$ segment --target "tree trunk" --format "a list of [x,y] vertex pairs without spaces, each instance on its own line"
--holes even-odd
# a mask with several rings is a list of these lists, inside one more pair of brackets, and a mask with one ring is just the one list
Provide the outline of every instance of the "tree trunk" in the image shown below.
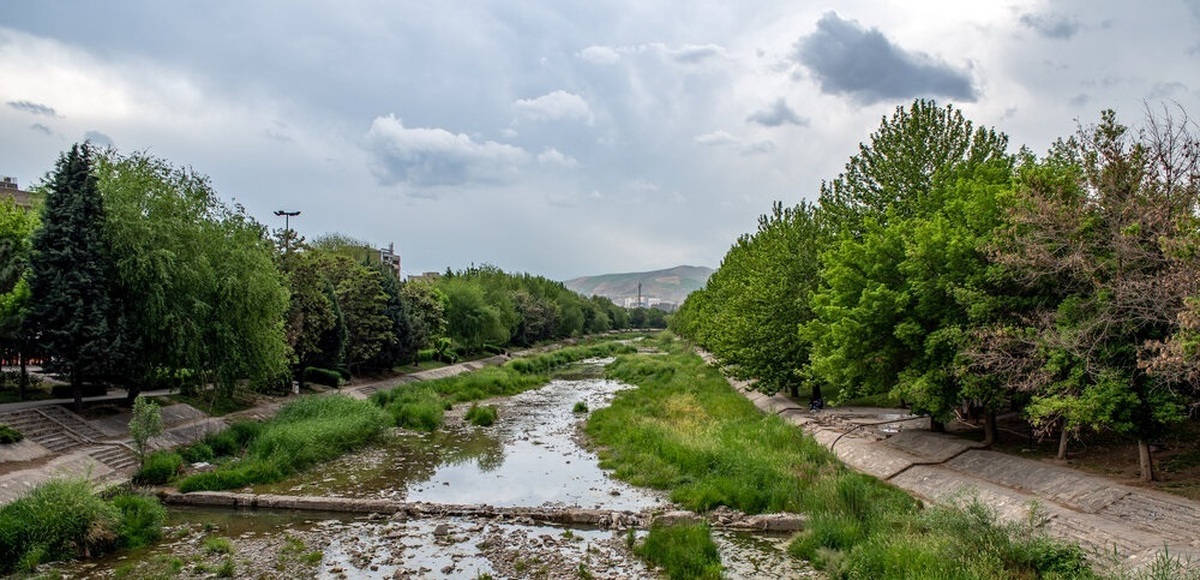
[[1138,446],[1140,479],[1143,482],[1147,483],[1155,481],[1153,469],[1150,446],[1147,439],[1139,438],[1137,442]]
[[930,422],[930,431],[937,433],[946,433],[946,426],[944,422],[935,419],[931,417]]
[[18,388],[18,396],[20,400],[26,399],[29,382],[27,367],[27,362],[23,351],[18,352],[18,358],[20,369],[20,376]]
[[83,393],[82,382],[76,373],[72,373],[71,379],[72,391],[74,399],[74,410],[77,414],[82,413],[83,405]]
[[810,399],[821,399],[823,402],[823,397],[822,390],[820,385],[814,382],[811,391]]
[[997,416],[995,410],[989,408],[985,408],[983,421],[984,425],[984,434],[983,446],[989,448],[998,441],[998,433]]
[[1062,461],[1067,460],[1068,451],[1069,433],[1064,422],[1061,429],[1058,450],[1056,457],[1057,460]]
[[799,398],[799,385],[794,382],[790,382],[788,387],[790,396],[793,398]]

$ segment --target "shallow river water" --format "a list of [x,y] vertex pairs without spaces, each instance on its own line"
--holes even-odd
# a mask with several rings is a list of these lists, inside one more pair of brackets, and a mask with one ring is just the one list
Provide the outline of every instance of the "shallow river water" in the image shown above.
[[[409,520],[341,514],[172,508],[165,540],[148,549],[55,569],[65,577],[118,577],[129,578],[219,576],[267,578],[651,578],[657,575],[630,552],[629,544],[643,534],[603,529],[508,523],[483,519],[439,518]],[[379,445],[344,457],[278,484],[254,487],[255,492],[520,507],[569,506],[615,510],[673,509],[661,493],[635,488],[608,476],[598,465],[596,454],[580,445],[583,415],[571,411],[578,401],[593,410],[607,405],[624,384],[594,379],[553,381],[545,387],[491,403],[499,408],[499,419],[492,428],[466,426],[460,419],[465,406],[449,414],[446,428],[432,434],[398,431]],[[714,531],[728,578],[791,578],[815,575],[809,566],[785,556],[786,537]]]

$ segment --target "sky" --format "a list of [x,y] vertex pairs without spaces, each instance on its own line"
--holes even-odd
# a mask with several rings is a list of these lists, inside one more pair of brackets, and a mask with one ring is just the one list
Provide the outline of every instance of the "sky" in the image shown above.
[[738,236],[752,231],[774,201],[816,200],[821,181],[833,179],[885,116],[921,97],[955,105],[977,124],[1008,133],[1014,150],[1023,145],[1039,153],[1110,108],[1127,124],[1138,125],[1149,108],[1178,107],[1200,119],[1200,0],[807,1],[515,0],[408,1],[404,0],[275,1],[231,0],[0,0],[0,172],[27,188],[43,179],[61,152],[84,139],[125,152],[142,151],[207,174],[219,196],[275,229],[283,225],[274,210],[302,211],[290,225],[309,240],[334,231],[383,247],[393,243],[407,274],[488,264],[556,279],[687,265],[715,267]]

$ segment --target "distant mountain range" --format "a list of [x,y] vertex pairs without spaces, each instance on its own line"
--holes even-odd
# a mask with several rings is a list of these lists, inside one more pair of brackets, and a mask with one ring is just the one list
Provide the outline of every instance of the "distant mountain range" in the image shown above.
[[608,298],[621,305],[628,298],[634,303],[638,294],[638,282],[642,283],[641,294],[644,300],[650,299],[677,304],[682,303],[688,294],[703,287],[714,270],[706,267],[686,266],[678,266],[673,268],[648,272],[609,274],[581,277],[563,282],[566,287],[585,296],[600,295]]

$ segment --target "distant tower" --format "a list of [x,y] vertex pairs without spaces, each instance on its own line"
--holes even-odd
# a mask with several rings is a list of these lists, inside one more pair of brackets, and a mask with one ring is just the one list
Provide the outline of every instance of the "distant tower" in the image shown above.
[[642,283],[639,279],[637,287],[637,300],[636,307],[641,309],[642,305],[642,299],[641,295],[642,287]]

